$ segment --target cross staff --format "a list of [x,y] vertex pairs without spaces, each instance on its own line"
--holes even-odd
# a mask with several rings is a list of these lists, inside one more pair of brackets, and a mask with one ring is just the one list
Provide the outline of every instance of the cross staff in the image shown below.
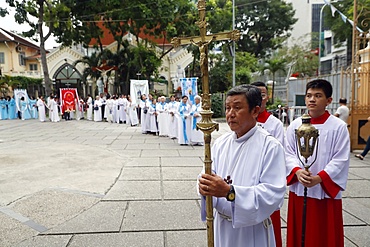
[[[207,25],[206,18],[206,0],[199,0],[197,5],[199,13],[199,21],[195,22],[199,26],[200,32],[200,36],[173,38],[171,43],[175,48],[182,45],[192,44],[199,47],[200,55],[200,62],[203,94],[202,95],[202,110],[200,113],[202,117],[201,121],[197,125],[197,129],[200,129],[204,133],[205,151],[204,167],[206,174],[211,174],[211,165],[212,165],[210,144],[211,142],[211,133],[215,130],[219,129],[218,123],[213,122],[212,119],[213,112],[211,110],[209,87],[208,64],[208,45],[214,41],[238,40],[240,37],[240,32],[236,30],[214,34],[206,34],[206,29]],[[208,247],[214,247],[213,212],[212,196],[206,196],[206,207],[207,231]]]

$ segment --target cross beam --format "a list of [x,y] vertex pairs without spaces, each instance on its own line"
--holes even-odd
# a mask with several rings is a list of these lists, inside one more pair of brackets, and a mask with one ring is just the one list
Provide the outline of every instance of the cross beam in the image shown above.
[[[207,34],[206,9],[206,0],[199,0],[197,5],[199,13],[199,21],[195,22],[199,26],[200,32],[200,36],[184,37],[177,37],[172,39],[171,44],[175,47],[191,44],[198,46],[200,53],[200,63],[202,83],[202,110],[200,113],[202,117],[201,121],[197,125],[197,129],[200,129],[204,135],[205,149],[204,168],[206,174],[211,174],[212,172],[211,147],[210,149],[211,137],[211,133],[215,130],[219,129],[218,123],[213,122],[212,119],[213,112],[211,110],[211,106],[209,90],[208,61],[208,45],[214,41],[222,41],[231,40],[235,41],[240,38],[240,34],[239,30],[235,30],[228,32],[223,32],[215,34]],[[212,196],[206,196],[206,208],[207,230],[208,247],[213,247],[214,245],[213,211],[213,207]]]

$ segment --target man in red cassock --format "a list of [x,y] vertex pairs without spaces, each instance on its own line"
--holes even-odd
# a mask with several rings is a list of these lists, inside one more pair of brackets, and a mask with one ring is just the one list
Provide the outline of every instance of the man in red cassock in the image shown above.
[[344,235],[342,209],[342,191],[345,190],[348,176],[350,149],[350,141],[346,123],[329,113],[326,108],[332,101],[332,86],[327,80],[318,79],[307,83],[305,100],[309,115],[311,116],[311,124],[318,130],[319,134],[318,140],[313,155],[308,158],[308,166],[314,161],[317,152],[317,158],[311,167],[309,172],[305,171],[301,162],[304,160],[297,149],[295,131],[302,123],[302,118],[296,118],[287,129],[285,146],[287,174],[287,183],[289,186],[289,195],[287,225],[287,247],[294,247],[301,246],[302,230],[302,222],[304,191],[304,187],[308,188],[307,195],[305,243],[305,247],[339,247],[344,246]]

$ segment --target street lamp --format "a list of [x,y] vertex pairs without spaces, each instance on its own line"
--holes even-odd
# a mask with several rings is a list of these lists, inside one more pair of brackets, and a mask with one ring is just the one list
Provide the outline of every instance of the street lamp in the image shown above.
[[319,27],[319,49],[318,54],[319,58],[318,75],[322,74],[321,73],[321,50],[322,52],[321,45],[321,39],[322,25],[322,21],[323,9],[329,4],[325,3],[321,8],[320,12]]

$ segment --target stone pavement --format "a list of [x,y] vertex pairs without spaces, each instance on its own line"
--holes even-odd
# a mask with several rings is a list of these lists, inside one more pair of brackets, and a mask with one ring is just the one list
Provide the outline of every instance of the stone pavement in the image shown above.
[[[196,178],[203,165],[204,148],[196,146],[181,146],[169,138],[141,134],[140,128],[102,122],[74,121],[55,123],[41,123],[36,120],[0,121],[0,247],[15,246],[75,247],[90,246],[144,246],[157,247],[207,246],[205,226],[200,220],[199,200],[195,188]],[[348,185],[343,198],[346,246],[370,246],[370,156],[362,162],[351,155],[351,164]],[[220,132],[214,132],[213,140],[229,129],[225,123],[220,123]],[[284,236],[286,228],[286,202],[281,211]]]

